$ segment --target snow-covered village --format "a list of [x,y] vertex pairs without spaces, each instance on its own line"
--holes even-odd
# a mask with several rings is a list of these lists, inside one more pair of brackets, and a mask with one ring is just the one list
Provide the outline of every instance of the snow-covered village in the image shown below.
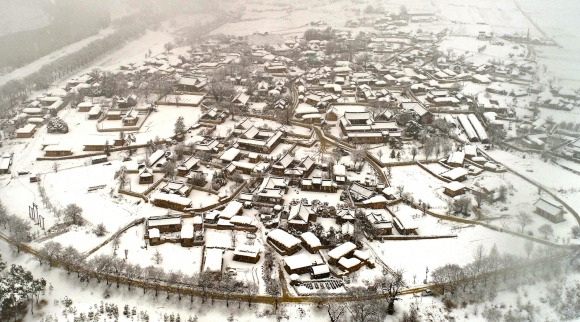
[[580,319],[580,50],[577,16],[580,4],[569,1],[348,0],[240,1],[25,0],[3,2],[0,19],[0,321],[188,321],[567,321]]

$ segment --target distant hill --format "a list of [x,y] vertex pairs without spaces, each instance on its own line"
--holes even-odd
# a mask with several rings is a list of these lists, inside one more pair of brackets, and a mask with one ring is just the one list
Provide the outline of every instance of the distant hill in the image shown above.
[[0,37],[8,35],[22,31],[38,29],[46,26],[50,24],[52,17],[39,5],[37,0],[22,0],[16,1],[0,0],[2,9],[0,12]]
[[15,68],[23,65],[62,47],[95,34],[101,29],[107,27],[111,21],[107,2],[100,0],[20,0],[16,1],[8,0],[1,0],[2,4],[0,19],[2,27],[0,31],[0,70]]

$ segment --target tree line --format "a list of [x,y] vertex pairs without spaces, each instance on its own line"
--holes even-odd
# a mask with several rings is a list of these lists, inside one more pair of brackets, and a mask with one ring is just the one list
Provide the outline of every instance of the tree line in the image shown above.
[[3,107],[0,111],[2,113],[6,113],[9,107],[13,106],[18,99],[34,90],[40,90],[47,89],[51,83],[78,69],[89,65],[92,61],[116,48],[120,47],[128,41],[142,35],[147,27],[147,22],[137,17],[132,16],[124,19],[124,23],[123,28],[116,29],[113,33],[103,38],[94,41],[78,51],[69,54],[45,65],[38,71],[22,79],[15,79],[8,82],[0,87],[0,103]]

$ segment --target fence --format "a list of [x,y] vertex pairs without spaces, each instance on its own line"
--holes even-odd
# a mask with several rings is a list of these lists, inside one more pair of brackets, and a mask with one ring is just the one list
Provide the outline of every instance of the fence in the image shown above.
[[99,128],[99,124],[103,121],[104,121],[104,118],[99,120],[97,124],[96,128],[98,132],[122,132],[139,131],[142,126],[146,121],[151,113],[150,111],[147,111],[147,113],[142,121],[136,126],[130,126],[119,128]]
[[247,185],[248,181],[244,181],[241,186],[236,189],[230,196],[221,201],[220,201],[216,204],[194,209],[191,210],[189,214],[184,214],[183,217],[185,218],[194,217],[196,212],[197,213],[205,212],[207,211],[219,208],[225,205],[237,197],[237,196],[242,190]]
[[[532,180],[508,167],[504,165],[506,169],[518,176],[537,187],[549,195],[561,204],[575,217],[576,221],[580,224],[580,216],[577,212],[561,199],[542,185]],[[481,150],[479,149],[477,150],[489,159],[497,163],[500,164],[500,163]]]
[[145,219],[146,218],[140,218],[134,220],[126,225],[116,232],[103,242],[94,248],[90,250],[86,253],[85,258],[90,256],[92,254],[111,241],[116,238],[121,234],[128,230],[130,228],[143,223]]
[[[50,161],[48,160],[56,161],[61,160],[78,159],[91,157],[96,156],[102,156],[104,152],[100,151],[98,152],[85,154],[65,156],[59,157],[37,157],[36,160],[39,161]],[[142,144],[138,145],[134,145],[112,148],[109,149],[109,152],[116,152],[126,150],[142,148],[149,146],[146,144]],[[165,144],[167,142],[165,141],[161,141],[161,143]]]
[[416,164],[424,170],[436,178],[442,181],[446,182],[450,182],[453,180],[448,179],[443,177],[438,174],[435,173],[429,169],[423,164],[421,162],[417,161]]

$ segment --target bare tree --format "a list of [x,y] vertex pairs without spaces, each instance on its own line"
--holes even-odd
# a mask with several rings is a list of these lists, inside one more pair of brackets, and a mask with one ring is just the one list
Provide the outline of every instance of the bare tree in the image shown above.
[[534,243],[530,240],[527,240],[524,246],[524,248],[526,252],[528,258],[529,258],[532,252],[534,247]]
[[529,225],[529,224],[533,223],[533,220],[531,216],[527,213],[523,212],[519,212],[519,213],[516,217],[517,220],[521,227],[521,233],[525,232],[524,231],[525,226]]
[[248,297],[248,307],[251,307],[253,298],[256,295],[258,291],[258,287],[255,282],[251,282],[246,288],[246,292]]
[[377,300],[365,300],[363,301],[357,301],[352,303],[347,307],[350,313],[350,321],[363,322],[377,322],[381,321],[385,318],[384,311],[384,302]]
[[366,155],[366,151],[369,149],[368,145],[364,144],[354,149],[356,150],[352,151],[351,156],[352,161],[356,162],[357,163],[363,161]]
[[[39,259],[46,259],[48,262],[50,267],[52,267],[53,261],[54,260],[59,258],[62,254],[62,246],[59,242],[49,241],[40,249],[39,254]],[[42,260],[41,263],[42,265]]]
[[464,215],[467,215],[471,206],[471,200],[470,198],[466,196],[462,196],[457,200],[454,201],[454,207],[455,213],[460,213]]
[[128,286],[128,290],[131,291],[132,280],[139,278],[142,275],[143,271],[142,267],[138,264],[134,265],[127,265],[125,271],[125,275],[127,278],[126,282]]
[[338,322],[345,321],[346,306],[337,303],[331,302],[330,302],[326,304],[328,314],[331,322]]
[[432,138],[427,138],[427,139],[424,144],[423,149],[424,147],[425,160],[427,160],[431,154],[432,154],[436,144],[434,139]]
[[456,286],[460,281],[464,279],[464,271],[459,265],[455,264],[447,264],[443,266],[436,269],[432,272],[432,278],[434,282],[439,288],[444,296],[446,287],[453,293]]
[[222,100],[232,97],[235,92],[234,87],[226,78],[226,73],[219,70],[211,76],[208,87],[208,94],[212,96],[215,100],[217,104],[221,104]]
[[163,262],[163,255],[158,251],[160,250],[156,249],[152,257],[152,259],[155,263],[159,265],[160,264]]
[[473,190],[474,199],[475,199],[477,206],[477,208],[480,208],[483,203],[483,202],[486,198],[486,194],[481,191],[479,191]]
[[183,116],[179,116],[175,123],[174,130],[174,132],[175,136],[179,136],[183,134],[184,133],[186,129]]
[[395,311],[394,306],[395,301],[397,297],[400,293],[405,284],[403,280],[403,269],[398,269],[392,272],[385,272],[381,278],[378,282],[378,284],[382,289],[386,296],[388,305],[387,312],[390,315],[394,314]]
[[82,215],[83,209],[77,205],[73,203],[73,204],[66,205],[68,206],[64,209],[64,219],[70,223],[74,225],[81,225],[83,224],[83,220]]
[[551,225],[549,224],[545,224],[540,227],[539,227],[538,231],[543,234],[544,234],[544,239],[547,239],[547,236],[553,234],[553,229]]

